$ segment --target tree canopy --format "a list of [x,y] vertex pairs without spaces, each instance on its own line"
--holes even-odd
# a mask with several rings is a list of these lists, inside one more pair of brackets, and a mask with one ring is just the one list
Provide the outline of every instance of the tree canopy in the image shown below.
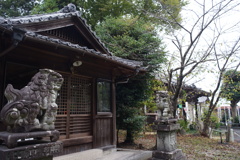
[[145,21],[135,18],[113,18],[109,17],[102,23],[96,27],[96,32],[101,38],[101,39],[106,45],[113,54],[120,57],[132,60],[142,61],[147,68],[151,71],[159,69],[159,64],[164,61],[164,48],[161,39],[159,39],[154,27],[151,23],[146,23]]
[[231,101],[239,101],[240,99],[240,72],[238,71],[233,70],[230,70],[226,71],[224,75],[223,84],[222,89],[221,87],[223,94],[222,92],[222,96],[226,98]]
[[30,13],[30,12],[34,6],[34,1],[24,0],[0,0],[0,16],[5,17],[14,17],[18,16],[29,15]]
[[222,93],[222,97],[223,97],[230,101],[231,102],[232,112],[232,116],[235,118],[237,114],[236,110],[236,106],[237,104],[240,100],[240,71],[230,70],[229,70],[224,73],[223,84],[221,88]]
[[[37,0],[39,1],[38,5],[34,8],[33,13],[46,13],[59,10],[70,3],[74,3],[81,12],[83,17],[87,19],[88,23],[94,28],[99,23],[103,22],[106,17],[112,17],[116,18],[122,16],[131,16],[138,17],[147,21],[151,21],[151,23],[164,25],[163,24],[168,26],[174,24],[167,22],[166,24],[166,19],[173,19],[181,21],[180,15],[181,7],[185,4],[180,0],[123,0],[87,0],[89,1],[81,0]],[[166,12],[171,12],[173,16],[167,16]],[[158,17],[152,16],[157,14],[162,16]]]

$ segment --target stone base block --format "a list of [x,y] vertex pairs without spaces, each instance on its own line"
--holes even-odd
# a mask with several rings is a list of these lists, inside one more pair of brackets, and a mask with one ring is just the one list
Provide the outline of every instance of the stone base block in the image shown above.
[[20,143],[20,146],[15,148],[10,149],[6,146],[4,145],[0,145],[0,159],[3,160],[52,160],[53,158],[53,154],[56,154],[62,152],[63,148],[63,146],[62,142],[58,141],[59,142],[52,142],[44,143],[41,141],[43,143],[38,144],[31,144],[25,145],[27,144],[21,145]]
[[177,149],[175,150],[170,152],[158,151],[153,151],[152,155],[152,159],[150,160],[186,160],[185,154],[184,156],[181,149]]
[[157,131],[157,150],[160,151],[169,152],[173,151],[177,149],[177,141],[176,132],[174,131],[165,132],[161,131]]

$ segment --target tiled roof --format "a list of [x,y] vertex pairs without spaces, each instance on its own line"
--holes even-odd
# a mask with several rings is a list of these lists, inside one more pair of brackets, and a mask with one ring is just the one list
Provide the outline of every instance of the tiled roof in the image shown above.
[[134,67],[140,67],[144,64],[142,62],[126,59],[125,59],[115,56],[110,55],[102,54],[99,52],[93,49],[88,49],[87,47],[83,47],[77,44],[74,44],[69,42],[54,38],[49,38],[51,37],[41,35],[36,33],[31,32],[27,32],[26,35],[26,36],[36,38],[45,41],[62,45],[77,49],[86,51],[86,52],[100,56],[105,58],[111,60],[122,63],[129,66]]
[[[96,35],[96,33],[92,30],[90,25],[88,25],[86,19],[85,19],[82,17],[80,12],[75,10],[68,10],[63,8],[60,11],[52,13],[44,14],[33,15],[17,17],[4,19],[2,18],[0,18],[0,25],[2,25],[11,30],[14,25],[24,24],[41,22],[53,20],[62,19],[75,16],[80,18],[84,23],[84,25],[90,30],[90,34],[91,32],[94,38],[95,37],[98,42],[109,52],[107,53],[113,54],[108,50],[110,49],[106,48],[105,44],[101,42],[100,38]],[[68,6],[74,5],[73,4],[69,4]]]
[[92,49],[89,49],[86,47],[79,46],[78,44],[74,44],[69,42],[58,39],[47,37],[49,36],[44,36],[36,33],[27,31],[25,35],[31,37],[46,41],[48,42],[55,43],[67,46],[73,48],[84,50],[90,53],[98,55],[124,64],[133,67],[141,67],[142,63],[140,62],[129,60],[114,56],[111,53],[105,45],[101,41],[100,39],[87,23],[86,19],[85,19],[81,17],[81,13],[78,11],[76,11],[76,9],[75,5],[71,4],[70,4],[59,11],[54,13],[45,14],[33,15],[19,17],[9,18],[3,19],[5,18],[0,17],[0,26],[1,26],[9,30],[13,30],[14,25],[33,23],[41,22],[60,19],[64,19],[64,18],[76,16],[80,18],[84,23],[84,24],[89,30],[93,37],[95,37],[98,42],[105,48],[110,55],[101,54],[101,53]]

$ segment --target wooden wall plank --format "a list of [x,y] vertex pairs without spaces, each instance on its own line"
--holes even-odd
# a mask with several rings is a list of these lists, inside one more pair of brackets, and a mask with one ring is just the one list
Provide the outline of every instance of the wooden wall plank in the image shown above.
[[74,138],[62,140],[64,148],[65,147],[72,146],[81,144],[90,143],[92,142],[92,136],[86,136],[82,137]]
[[95,144],[96,146],[94,147],[101,147],[105,146],[112,145],[112,118],[99,118],[97,119],[96,120],[96,132],[97,134],[95,136],[95,140],[94,138],[96,144]]

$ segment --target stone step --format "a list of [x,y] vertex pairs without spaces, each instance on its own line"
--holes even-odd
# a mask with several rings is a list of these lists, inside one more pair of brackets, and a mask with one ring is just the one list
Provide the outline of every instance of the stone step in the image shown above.
[[73,153],[60,156],[54,157],[53,160],[96,160],[96,158],[99,158],[103,156],[103,150],[101,149],[90,149],[92,150],[88,150],[80,152]]
[[105,155],[102,157],[95,160],[146,160],[152,157],[152,151],[135,150],[123,149],[117,149],[117,151],[107,155]]
[[55,157],[54,156],[53,160],[92,160],[146,160],[152,157],[152,151],[133,150],[127,149],[113,149],[105,151],[104,151],[101,149],[93,149],[85,151],[84,151],[66,155]]

